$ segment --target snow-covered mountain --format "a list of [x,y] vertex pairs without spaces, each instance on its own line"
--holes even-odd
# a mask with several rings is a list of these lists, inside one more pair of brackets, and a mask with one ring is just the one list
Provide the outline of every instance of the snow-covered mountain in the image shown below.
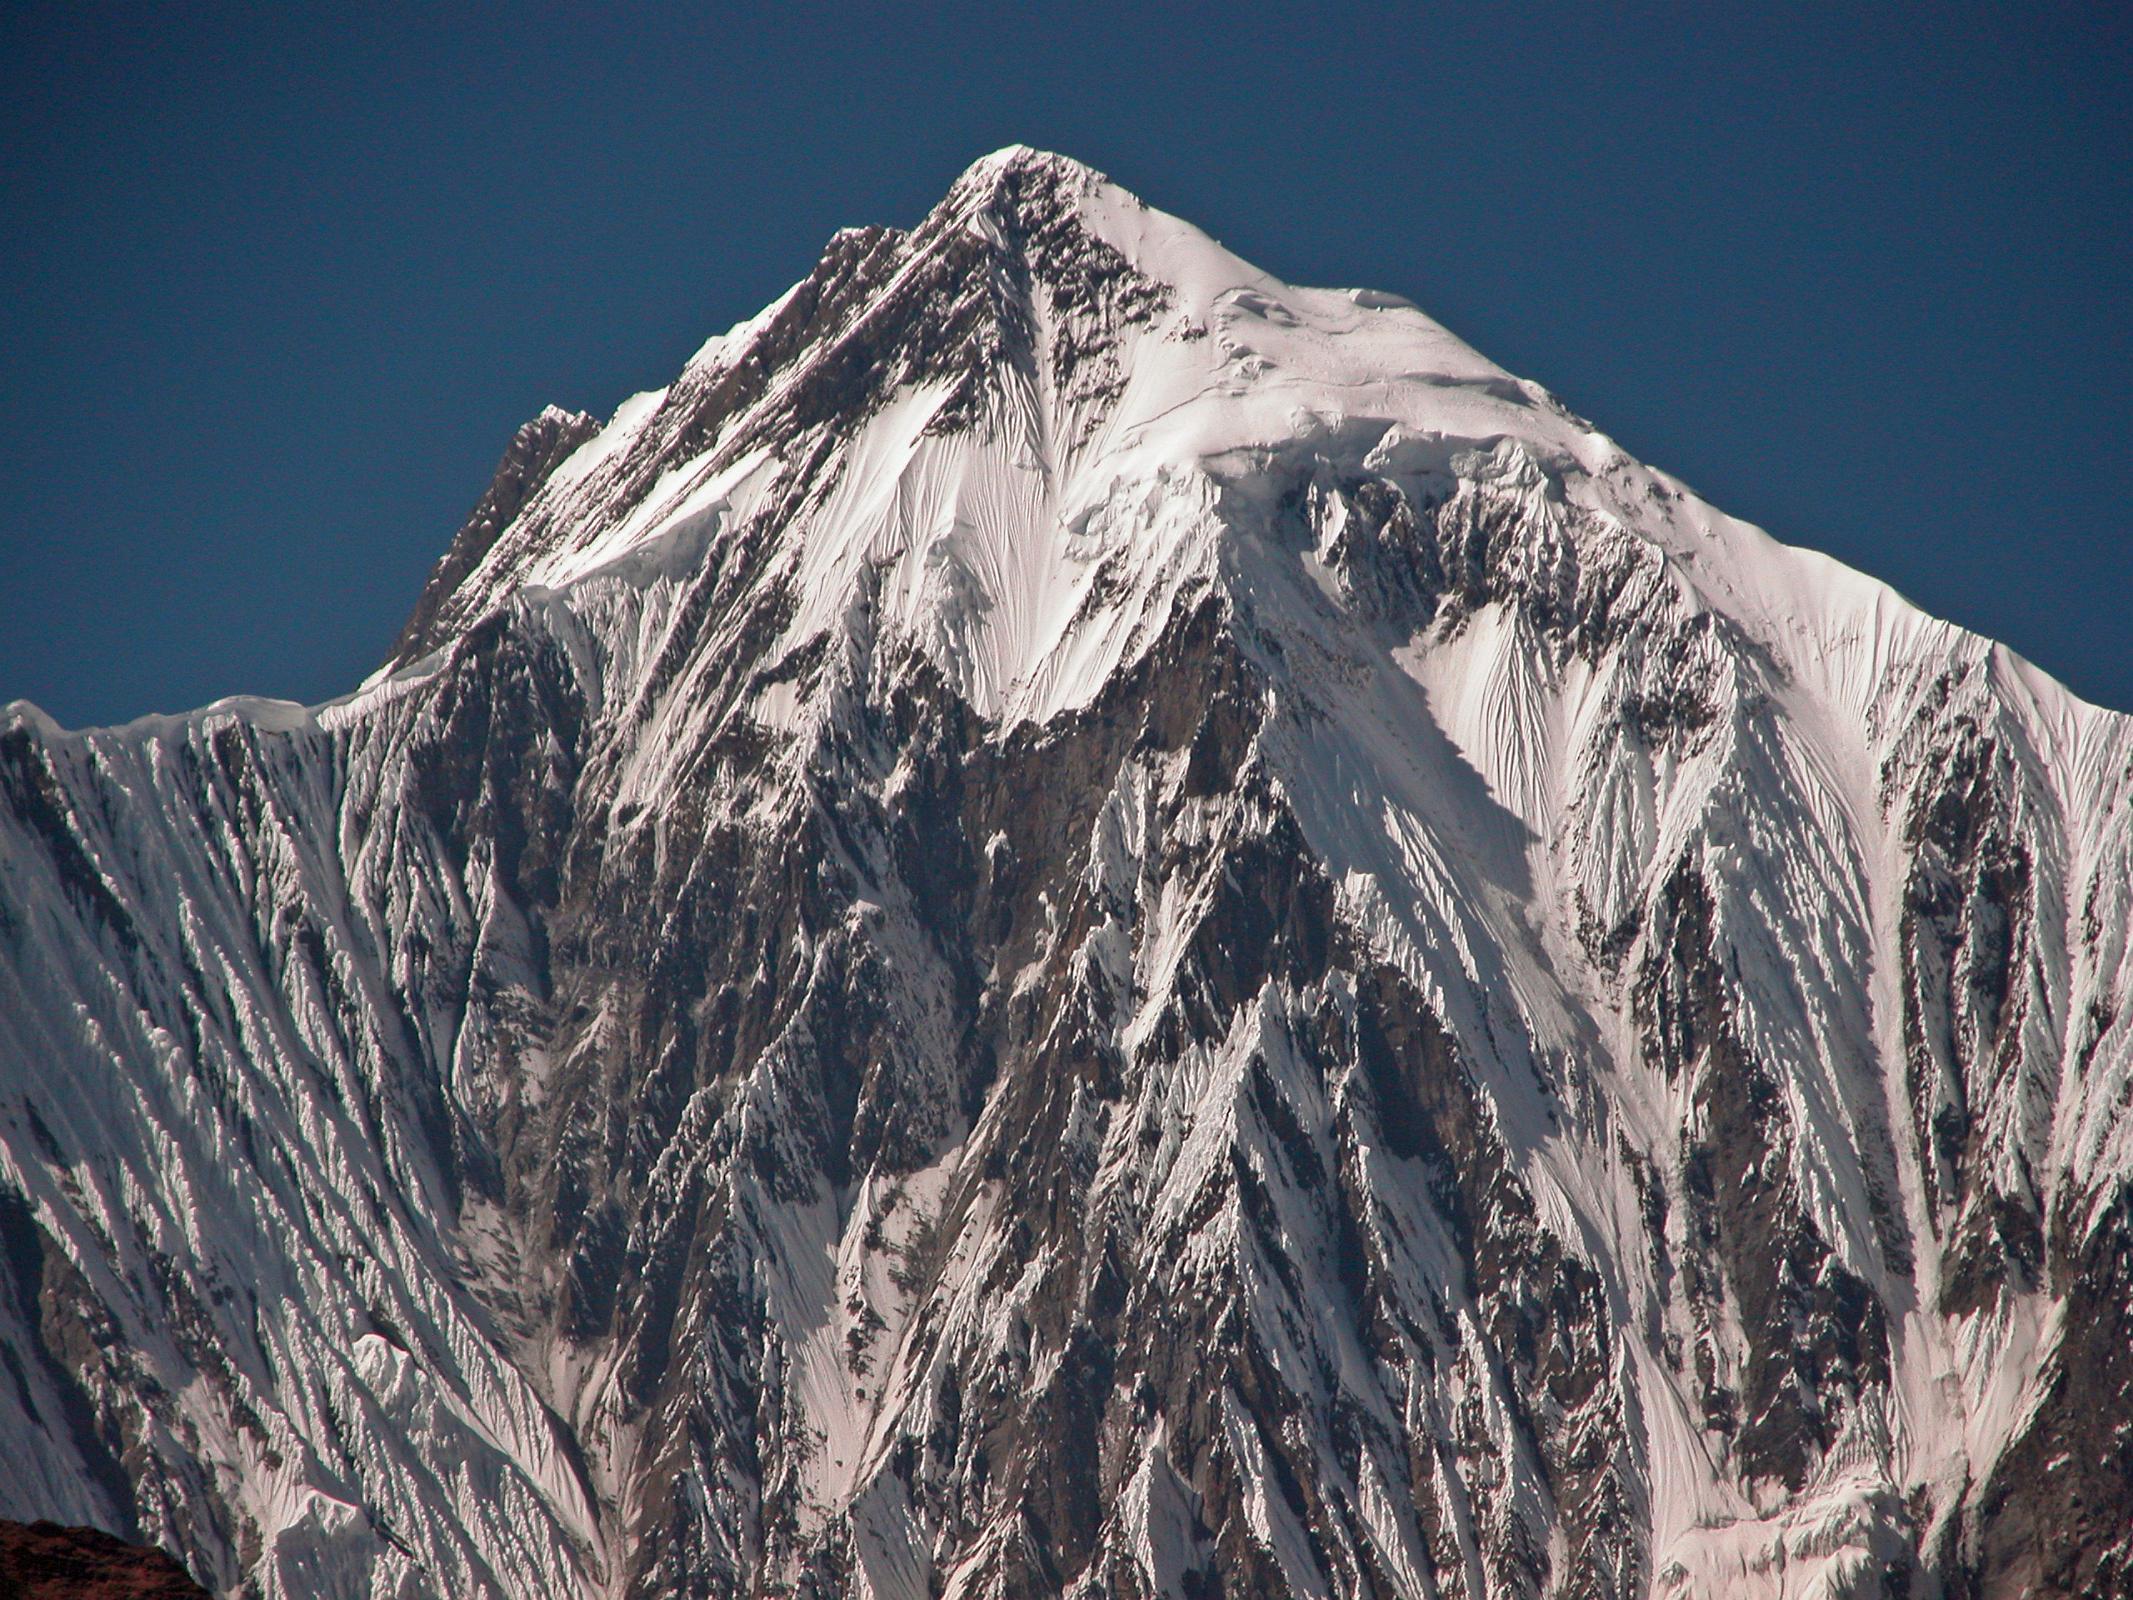
[[325,707],[242,700],[108,730],[68,733],[22,703],[0,724],[0,1515],[90,1522],[164,1543],[224,1593],[313,1596],[1584,1596],[2108,1593],[2133,1584],[2133,725],[1857,574],[1729,519],[1392,295],[1287,287],[1069,160],[1016,148],[978,162],[917,229],[843,232],[803,282],[606,422],[552,410],[524,427],[379,675]]

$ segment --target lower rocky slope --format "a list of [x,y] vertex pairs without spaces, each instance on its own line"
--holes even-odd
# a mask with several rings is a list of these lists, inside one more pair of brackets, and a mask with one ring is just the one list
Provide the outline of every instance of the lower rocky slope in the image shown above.
[[0,1600],[203,1600],[205,1593],[170,1555],[160,1550],[130,1545],[94,1528],[66,1528],[50,1522],[27,1524],[0,1521]]

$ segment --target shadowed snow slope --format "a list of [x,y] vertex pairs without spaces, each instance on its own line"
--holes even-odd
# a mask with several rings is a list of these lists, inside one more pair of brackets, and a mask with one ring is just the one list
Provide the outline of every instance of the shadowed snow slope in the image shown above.
[[2133,726],[1855,573],[1725,517],[1391,295],[1288,287],[1072,162],[1017,147],[978,162],[916,229],[840,233],[809,277],[605,423],[553,409],[526,425],[381,671],[349,699],[310,709],[257,700],[77,734],[18,704],[0,726],[0,1510],[160,1542],[223,1593],[333,1595],[1571,1596],[2103,1593],[2133,1583],[2133,1044]]

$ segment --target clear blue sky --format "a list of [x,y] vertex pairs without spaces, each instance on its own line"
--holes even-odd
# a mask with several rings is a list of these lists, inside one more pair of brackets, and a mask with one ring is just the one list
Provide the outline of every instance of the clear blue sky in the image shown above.
[[316,700],[347,689],[377,662],[517,423],[550,401],[604,413],[801,275],[839,225],[915,221],[971,158],[1014,140],[1073,153],[1287,279],[1394,289],[1729,510],[1886,578],[1931,610],[2005,639],[2092,698],[2133,710],[2133,36],[2124,5],[1886,9],[1460,7],[763,8],[251,8],[9,4],[0,13],[0,699],[27,695],[69,723],[114,720],[245,691]]

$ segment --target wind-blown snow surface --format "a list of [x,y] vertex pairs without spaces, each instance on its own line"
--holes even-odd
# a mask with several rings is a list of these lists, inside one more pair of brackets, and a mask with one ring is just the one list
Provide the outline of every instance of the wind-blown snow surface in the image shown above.
[[1726,518],[1392,296],[1287,287],[1071,162],[1017,148],[979,162],[917,230],[842,233],[809,278],[605,424],[551,409],[523,431],[384,670],[352,698],[313,710],[253,700],[82,734],[17,704],[0,732],[1,1511],[145,1533],[218,1588],[274,1596],[750,1593],[1404,1596],[2101,1592],[2129,1583],[2133,1250],[2129,917],[2133,727],[1860,576]]

